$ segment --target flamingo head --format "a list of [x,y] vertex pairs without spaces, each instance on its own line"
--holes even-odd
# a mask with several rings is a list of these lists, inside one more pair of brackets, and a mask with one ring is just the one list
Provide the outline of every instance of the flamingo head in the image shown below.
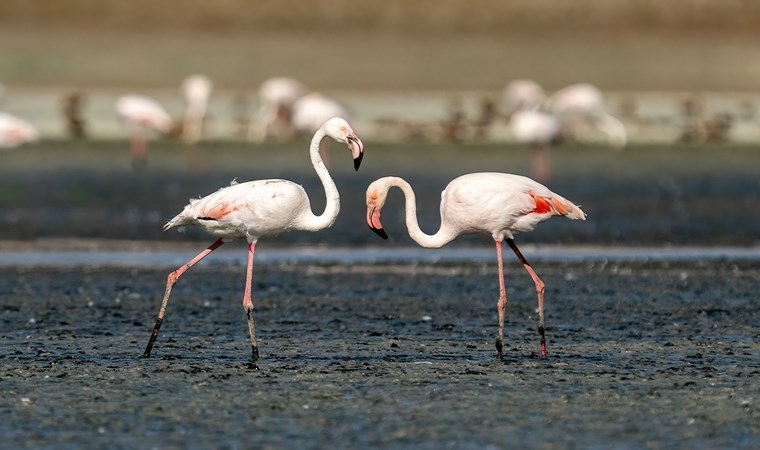
[[346,144],[351,152],[353,157],[355,170],[359,169],[363,157],[364,149],[364,145],[347,122],[341,118],[335,117],[324,123],[323,128],[326,135],[339,142]]
[[387,179],[380,179],[375,181],[367,188],[366,197],[367,214],[366,217],[367,223],[370,229],[384,239],[388,239],[388,236],[384,230],[380,221],[381,215],[381,210],[385,203],[389,187],[385,181]]

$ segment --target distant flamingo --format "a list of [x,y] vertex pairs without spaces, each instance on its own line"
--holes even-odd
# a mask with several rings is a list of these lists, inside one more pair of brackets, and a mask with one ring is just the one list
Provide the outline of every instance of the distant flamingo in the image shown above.
[[186,108],[183,123],[182,134],[184,141],[190,144],[195,144],[200,140],[202,132],[203,123],[206,113],[210,96],[213,89],[213,85],[210,79],[203,75],[192,75],[185,79],[181,85],[181,89],[186,102]]
[[310,134],[317,130],[322,123],[329,118],[335,116],[344,117],[348,117],[348,113],[342,105],[337,101],[318,92],[313,92],[299,99],[293,106],[293,115],[292,120],[295,130],[299,133]]
[[164,317],[172,287],[185,272],[228,239],[246,239],[248,243],[247,275],[243,299],[243,306],[247,314],[253,362],[258,360],[259,352],[254,333],[253,308],[251,289],[254,249],[259,238],[293,230],[318,231],[330,227],[337,217],[340,207],[339,193],[319,153],[320,143],[328,136],[339,142],[347,144],[352,154],[355,170],[359,168],[363,155],[364,146],[346,121],[340,118],[332,118],[323,124],[313,136],[310,148],[311,161],[324,187],[327,200],[325,210],[321,215],[317,216],[312,212],[308,196],[301,186],[290,181],[275,179],[235,183],[203,198],[190,201],[183,211],[165,225],[164,230],[187,225],[196,225],[218,238],[212,245],[168,276],[165,294],[153,331],[143,356],[149,357]]
[[131,140],[131,153],[133,166],[137,169],[143,168],[147,162],[147,130],[155,130],[165,134],[169,133],[173,125],[173,120],[165,109],[153,99],[138,95],[128,95],[117,98],[116,107],[116,112],[128,129]]
[[[315,132],[324,121],[331,117],[351,117],[343,106],[335,100],[315,91],[299,99],[293,106],[292,117],[292,122],[294,130],[298,134],[306,135]],[[325,163],[329,167],[330,163],[329,156],[325,151],[320,151]]]
[[399,187],[405,195],[406,224],[410,235],[420,246],[428,248],[439,248],[463,234],[484,233],[490,234],[496,244],[498,263],[500,295],[497,305],[498,313],[498,333],[496,345],[499,356],[503,357],[503,331],[507,301],[503,270],[502,241],[506,241],[534,281],[538,297],[539,331],[541,338],[541,356],[547,356],[544,327],[544,284],[519,250],[513,239],[513,235],[519,232],[532,231],[537,224],[558,214],[573,219],[585,220],[585,215],[579,207],[530,178],[505,173],[470,173],[454,179],[441,194],[441,228],[433,235],[425,234],[418,225],[415,195],[411,186],[403,179],[396,177],[385,177],[372,182],[366,191],[367,221],[370,228],[383,238],[388,239],[380,221],[381,211],[391,187]]
[[9,114],[0,112],[0,148],[9,148],[16,147],[24,143],[34,141],[39,139],[39,133],[34,126],[24,120]]
[[580,83],[567,86],[552,94],[548,102],[550,110],[559,116],[566,123],[571,123],[579,121],[588,123],[604,135],[610,145],[617,149],[622,149],[627,143],[627,134],[624,126],[620,120],[607,112],[603,95],[600,89],[593,85],[586,83]]
[[550,158],[551,146],[560,141],[562,137],[560,121],[552,114],[537,110],[517,110],[511,115],[509,124],[512,135],[517,142],[532,145],[532,175],[539,180],[544,181],[550,179]]
[[527,79],[519,79],[510,82],[505,88],[502,96],[507,115],[519,110],[536,109],[541,107],[547,98],[544,90],[537,82]]
[[[276,77],[265,80],[258,89],[259,108],[258,116],[250,130],[250,138],[257,142],[262,142],[272,135],[282,138],[290,138],[294,132],[292,121],[292,109],[295,102],[308,93],[309,89],[302,83],[294,79],[286,77]],[[337,116],[342,117],[339,113],[326,118]],[[318,123],[317,128],[324,122]]]

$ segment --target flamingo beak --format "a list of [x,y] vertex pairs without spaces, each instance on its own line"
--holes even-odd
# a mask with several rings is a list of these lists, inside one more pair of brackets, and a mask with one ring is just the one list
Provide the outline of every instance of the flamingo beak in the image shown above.
[[370,229],[382,238],[387,240],[388,236],[384,230],[380,221],[380,210],[373,206],[368,206],[367,213],[367,222]]
[[347,137],[347,144],[352,153],[354,161],[354,167],[357,172],[362,162],[364,151],[364,146],[361,140],[357,136],[353,134],[349,134]]

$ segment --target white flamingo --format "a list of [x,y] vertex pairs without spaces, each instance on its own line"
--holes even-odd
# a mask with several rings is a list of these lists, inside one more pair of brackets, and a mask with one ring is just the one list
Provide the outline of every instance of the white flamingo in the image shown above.
[[[276,77],[265,80],[258,89],[259,106],[258,115],[250,130],[250,138],[257,142],[262,142],[272,135],[282,138],[289,138],[293,135],[292,114],[292,108],[296,101],[308,93],[309,89],[302,82],[286,77]],[[338,114],[330,117],[344,117]],[[324,121],[317,126],[317,128],[321,125]]]
[[0,112],[0,148],[11,148],[19,146],[24,143],[35,141],[39,139],[39,133],[37,129],[28,122],[22,119],[6,113]]
[[[342,105],[335,100],[315,91],[299,99],[293,106],[292,124],[296,133],[306,135],[313,133],[326,120],[331,117],[350,117],[348,113]],[[322,149],[321,154],[325,163],[329,167],[330,162],[328,153]]]
[[173,120],[166,110],[158,103],[149,97],[138,95],[127,95],[118,98],[115,105],[117,114],[126,127],[130,135],[131,143],[131,153],[133,166],[138,169],[144,167],[147,162],[147,133],[152,130],[165,134],[169,133],[173,125]]
[[203,75],[192,75],[185,79],[180,87],[186,102],[186,108],[184,116],[182,132],[184,141],[190,144],[195,144],[200,140],[202,133],[203,121],[206,115],[209,100],[213,89],[213,85],[210,79]]
[[259,353],[254,331],[253,308],[251,289],[254,249],[259,238],[293,230],[318,231],[330,227],[337,217],[340,207],[339,192],[320,156],[320,143],[327,137],[346,144],[352,153],[355,170],[359,168],[363,155],[364,146],[347,122],[340,118],[332,118],[323,124],[316,132],[311,140],[310,155],[313,166],[324,187],[327,201],[324,212],[318,216],[312,212],[308,196],[301,186],[290,181],[275,179],[235,183],[203,198],[190,201],[183,211],[165,225],[164,230],[187,225],[198,226],[218,238],[214,243],[168,276],[165,294],[150,339],[143,356],[149,357],[164,317],[172,287],[185,272],[215,249],[229,239],[245,239],[248,243],[247,275],[243,299],[243,306],[247,315],[253,362],[259,359]]
[[624,126],[620,120],[607,112],[603,95],[600,89],[588,83],[581,83],[568,86],[552,94],[548,102],[551,111],[563,118],[568,122],[579,121],[588,123],[604,135],[610,145],[617,149],[622,149],[627,143],[627,134]]
[[459,177],[450,182],[441,195],[441,226],[434,235],[425,234],[418,225],[415,194],[409,183],[399,177],[385,177],[372,182],[366,191],[367,221],[369,227],[383,238],[388,239],[380,220],[389,189],[394,186],[401,189],[405,197],[405,217],[409,234],[420,246],[428,248],[439,248],[462,234],[487,233],[495,240],[498,262],[500,296],[497,304],[498,314],[498,333],[496,345],[499,356],[503,357],[503,330],[507,301],[503,270],[502,243],[505,239],[533,280],[538,297],[539,331],[541,338],[541,356],[547,356],[544,328],[544,284],[519,250],[513,239],[515,233],[531,231],[539,223],[557,214],[573,219],[585,220],[585,215],[579,207],[530,178],[504,173],[471,173]]
[[337,101],[318,92],[313,92],[300,98],[293,106],[293,113],[292,120],[294,129],[297,133],[308,134],[312,133],[317,130],[322,123],[329,118],[334,116],[345,117],[349,117],[348,113],[342,105]]
[[511,116],[509,123],[512,136],[517,142],[530,145],[531,149],[532,175],[539,180],[544,181],[550,179],[550,158],[551,146],[559,142],[562,137],[560,121],[552,114],[538,110],[527,109],[515,111]]
[[519,110],[534,110],[540,108],[546,100],[546,94],[544,90],[537,82],[527,79],[518,79],[510,82],[505,88],[502,96],[505,109],[507,114],[511,114]]

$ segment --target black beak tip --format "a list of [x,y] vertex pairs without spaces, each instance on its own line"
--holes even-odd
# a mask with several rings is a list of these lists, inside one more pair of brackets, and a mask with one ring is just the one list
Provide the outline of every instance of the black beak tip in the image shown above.
[[386,240],[388,239],[388,236],[384,230],[385,229],[379,228],[372,228],[371,226],[372,231],[376,233],[377,235]]
[[354,159],[354,167],[357,172],[361,164],[363,157],[363,153],[364,152],[360,153],[358,157]]

